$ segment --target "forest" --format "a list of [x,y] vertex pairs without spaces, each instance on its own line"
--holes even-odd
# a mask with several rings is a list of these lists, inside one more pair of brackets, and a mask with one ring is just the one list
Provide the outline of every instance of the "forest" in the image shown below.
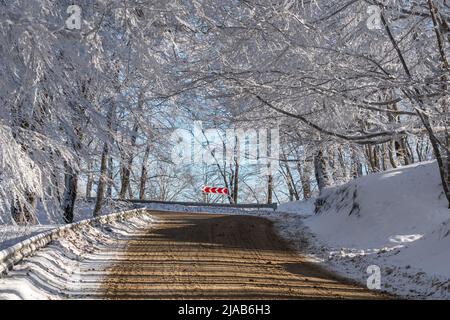
[[[101,214],[104,203],[110,199],[148,199],[152,200],[239,203],[268,203],[309,199],[329,187],[340,185],[358,177],[428,160],[436,160],[444,198],[450,203],[449,63],[450,29],[450,3],[445,0],[172,0],[0,0],[0,223],[34,224],[39,210],[58,215],[68,223],[73,221],[77,200],[94,199],[93,217]],[[206,149],[209,161],[180,162],[173,158],[174,133],[185,130],[179,139],[200,139],[199,146]],[[275,138],[264,151],[255,155],[263,164],[246,164],[240,150],[252,140],[259,144],[267,137]],[[228,187],[229,196],[205,198],[200,190],[205,185]],[[228,145],[223,135],[228,129],[237,132],[235,141]],[[227,157],[218,157],[227,144]],[[204,130],[193,131],[199,121]],[[268,162],[273,169],[262,173]]]

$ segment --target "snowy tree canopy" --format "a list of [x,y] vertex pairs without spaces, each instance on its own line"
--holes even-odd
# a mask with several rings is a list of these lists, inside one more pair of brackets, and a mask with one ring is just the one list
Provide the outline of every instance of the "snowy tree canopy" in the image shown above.
[[[225,1],[211,0],[193,1],[101,0],[91,1],[9,0],[0,2],[0,208],[2,221],[33,222],[37,203],[72,222],[75,200],[82,195],[89,197],[95,191],[97,195],[96,214],[100,210],[105,197],[173,199],[177,196],[187,197],[206,180],[229,184],[234,193],[229,200],[263,201],[259,195],[283,194],[298,198],[310,196],[313,189],[341,183],[366,171],[373,172],[432,158],[437,158],[445,196],[450,200],[449,182],[448,89],[449,74],[450,6],[446,1],[354,0]],[[186,168],[176,168],[168,157],[170,150],[168,139],[173,129],[201,119],[209,127],[279,127],[281,138],[279,179],[260,182],[248,168],[241,168],[237,162],[202,168],[203,176]],[[71,4],[82,8],[80,30],[67,28],[68,8]]]

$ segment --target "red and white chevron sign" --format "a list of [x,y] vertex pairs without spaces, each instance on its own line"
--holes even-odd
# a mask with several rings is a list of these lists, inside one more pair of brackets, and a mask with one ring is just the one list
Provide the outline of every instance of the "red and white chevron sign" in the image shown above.
[[228,188],[218,187],[203,186],[202,190],[204,193],[219,194],[228,194]]

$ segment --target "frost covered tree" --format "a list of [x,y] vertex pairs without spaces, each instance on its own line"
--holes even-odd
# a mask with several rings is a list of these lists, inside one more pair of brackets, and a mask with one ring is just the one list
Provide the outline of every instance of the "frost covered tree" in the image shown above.
[[[111,197],[174,199],[168,191],[173,185],[180,196],[190,196],[181,189],[197,188],[207,177],[224,183],[232,191],[229,201],[236,202],[240,199],[275,200],[282,192],[292,199],[309,198],[316,191],[361,175],[435,158],[441,174],[443,191],[450,203],[450,139],[448,131],[449,31],[450,8],[446,1],[353,0],[273,1],[269,0],[221,1],[79,0],[76,4],[82,8],[81,30],[66,28],[67,9],[74,1],[0,0],[0,205],[3,219],[32,224],[38,206],[70,223],[73,219],[76,201],[80,194],[96,197],[95,215],[101,213],[105,200]],[[252,171],[236,161],[199,176],[185,168],[175,168],[168,157],[167,137],[173,129],[201,119],[211,128],[279,127],[283,150],[280,159],[280,169],[271,179],[257,180]]]

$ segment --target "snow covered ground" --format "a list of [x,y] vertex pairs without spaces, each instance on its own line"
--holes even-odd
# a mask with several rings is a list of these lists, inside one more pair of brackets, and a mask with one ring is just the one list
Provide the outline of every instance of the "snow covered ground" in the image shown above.
[[450,211],[447,207],[445,197],[441,189],[437,166],[435,162],[426,162],[364,177],[354,180],[345,185],[327,190],[318,200],[323,204],[316,214],[310,203],[299,202],[280,205],[278,215],[270,215],[282,236],[293,241],[298,248],[305,249],[312,254],[314,259],[330,269],[365,284],[369,275],[366,273],[368,265],[378,265],[381,269],[381,289],[403,297],[450,299]]
[[5,225],[0,225],[0,250],[2,250],[39,233],[44,232],[53,228],[57,228],[57,225],[45,225],[27,226]]
[[102,279],[108,267],[117,260],[117,254],[124,251],[128,236],[132,236],[141,230],[146,230],[155,220],[150,214],[144,214],[130,218],[124,221],[116,221],[106,225],[84,225],[80,231],[72,231],[38,251],[31,256],[26,258],[14,267],[6,276],[0,277],[0,300],[11,299],[38,299],[95,298],[100,292],[99,287],[102,283]]
[[[53,214],[47,210],[47,211],[40,205],[38,209],[38,214],[37,216],[38,224],[36,225],[21,226],[10,223],[6,224],[0,224],[0,250],[7,248],[27,238],[65,224],[60,214],[58,215]],[[94,203],[81,200],[77,202],[74,214],[74,222],[92,218],[93,207]],[[101,215],[133,209],[134,206],[128,204],[111,202],[104,206]]]

